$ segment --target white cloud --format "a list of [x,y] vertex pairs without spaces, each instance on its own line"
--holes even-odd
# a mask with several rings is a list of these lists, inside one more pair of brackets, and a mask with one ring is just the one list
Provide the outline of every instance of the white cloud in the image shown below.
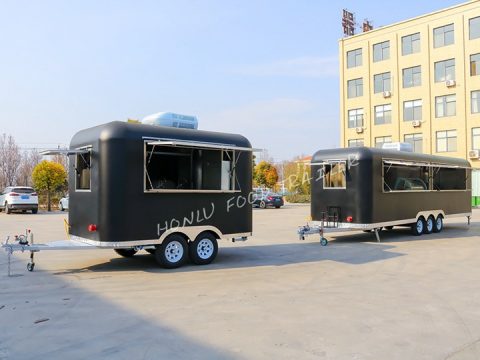
[[300,57],[276,61],[271,63],[252,65],[247,65],[239,67],[233,70],[237,74],[256,76],[273,76],[296,77],[307,77],[314,78],[335,77],[339,75],[338,58],[334,56],[321,57],[309,56],[304,57]]

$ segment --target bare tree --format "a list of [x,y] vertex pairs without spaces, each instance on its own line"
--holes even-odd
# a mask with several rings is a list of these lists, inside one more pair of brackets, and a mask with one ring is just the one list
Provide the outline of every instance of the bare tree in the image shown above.
[[1,187],[10,186],[14,186],[17,178],[18,171],[21,161],[21,154],[19,148],[15,142],[14,138],[10,135],[3,134],[0,138],[0,172],[1,174],[0,179],[3,183]]
[[32,176],[32,172],[34,168],[41,160],[41,155],[34,149],[29,151],[25,151],[22,156],[22,161],[19,169],[17,181],[18,185],[29,186],[33,186]]

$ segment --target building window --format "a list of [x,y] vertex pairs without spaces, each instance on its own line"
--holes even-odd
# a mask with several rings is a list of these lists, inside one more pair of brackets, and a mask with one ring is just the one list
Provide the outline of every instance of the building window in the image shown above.
[[442,61],[435,63],[435,82],[443,82],[449,80],[455,80],[455,59],[451,59]]
[[471,92],[471,113],[480,113],[480,91],[478,90]]
[[360,48],[358,49],[353,50],[347,52],[347,68],[351,68],[359,66],[363,65],[362,64],[362,49]]
[[361,109],[353,109],[348,111],[348,127],[350,128],[363,127],[363,120],[364,112],[363,108],[359,108]]
[[478,38],[480,38],[480,17],[476,17],[469,20],[469,38],[470,40]]
[[363,147],[364,145],[364,140],[362,139],[350,139],[352,140],[348,140],[348,147]]
[[437,131],[436,134],[436,146],[437,152],[455,152],[457,149],[457,131],[455,130],[449,130],[447,131]]
[[448,25],[436,28],[433,30],[434,36],[434,47],[436,48],[449,45],[454,44],[454,27],[453,23]]
[[435,98],[436,108],[436,117],[438,118],[451,116],[455,116],[456,114],[456,96],[457,95],[454,94],[450,95],[440,96]]
[[472,128],[472,149],[476,150],[480,150],[480,128],[476,127],[478,128]]
[[387,104],[383,105],[375,106],[375,119],[374,121],[375,125],[387,124],[391,123],[391,104]]
[[406,101],[404,102],[403,111],[403,119],[404,121],[408,121],[421,120],[422,118],[422,101],[423,100],[419,99],[418,100]]
[[409,68],[403,69],[403,88],[407,88],[411,87],[420,86],[421,84],[421,66],[417,66]]
[[389,41],[386,41],[381,43],[375,44],[373,46],[373,53],[374,51],[373,57],[373,61],[376,62],[389,59],[389,52],[390,48]]
[[474,54],[470,56],[470,68],[471,76],[475,76],[480,75],[480,53],[478,54]]
[[408,134],[404,135],[404,140],[406,143],[410,143],[412,146],[413,151],[417,153],[422,153],[423,149],[423,135],[420,133],[416,133],[414,134]]
[[381,93],[385,91],[389,91],[391,90],[390,81],[391,77],[390,72],[374,75],[374,93]]
[[416,34],[409,35],[402,37],[402,55],[406,55],[420,52],[420,33],[414,33]]
[[392,137],[390,136],[385,136],[381,137],[376,137],[375,140],[375,147],[378,148],[382,148],[383,144],[386,143],[391,143],[392,141]]
[[347,93],[348,98],[353,98],[358,97],[363,95],[363,79],[361,78],[357,78],[359,79],[355,79],[347,81],[348,95]]

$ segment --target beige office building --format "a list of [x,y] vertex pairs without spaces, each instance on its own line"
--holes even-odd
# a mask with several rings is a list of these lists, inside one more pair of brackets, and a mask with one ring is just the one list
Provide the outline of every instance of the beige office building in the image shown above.
[[341,145],[345,147],[352,146],[380,146],[385,142],[409,142],[417,152],[465,158],[469,159],[474,167],[480,168],[480,143],[480,0],[475,0],[412,19],[342,39],[339,43],[340,63]]

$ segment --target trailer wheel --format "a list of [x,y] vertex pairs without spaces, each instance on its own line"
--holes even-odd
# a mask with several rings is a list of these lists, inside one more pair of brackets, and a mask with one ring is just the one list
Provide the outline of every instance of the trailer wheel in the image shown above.
[[433,232],[441,232],[443,229],[443,219],[442,215],[438,215],[434,223]]
[[328,240],[326,238],[322,237],[320,241],[321,246],[327,246],[328,242]]
[[261,201],[259,205],[259,206],[261,209],[265,209],[266,207],[266,203],[263,201]]
[[10,214],[11,212],[11,210],[7,202],[5,202],[5,206],[4,209],[5,207],[5,212],[6,214]]
[[425,223],[424,232],[426,234],[430,234],[433,232],[435,221],[434,217],[431,214],[427,219]]
[[27,269],[30,273],[31,272],[34,270],[35,265],[34,263],[30,263],[30,261],[27,265]]
[[165,239],[161,245],[156,248],[155,252],[155,256],[156,260],[162,267],[167,268],[175,268],[179,267],[183,265],[187,257],[187,243],[183,236],[179,234],[172,234]]
[[119,255],[123,257],[128,258],[133,257],[137,252],[137,250],[135,250],[132,248],[121,248],[119,249],[114,249],[115,252]]
[[218,245],[216,237],[210,233],[206,232],[198,235],[194,241],[189,244],[189,252],[190,258],[193,263],[197,265],[205,265],[211,263],[215,258],[217,254],[218,250]]
[[417,236],[421,235],[424,231],[425,227],[426,227],[424,218],[423,217],[419,217],[416,222],[411,225],[411,231],[413,235]]

